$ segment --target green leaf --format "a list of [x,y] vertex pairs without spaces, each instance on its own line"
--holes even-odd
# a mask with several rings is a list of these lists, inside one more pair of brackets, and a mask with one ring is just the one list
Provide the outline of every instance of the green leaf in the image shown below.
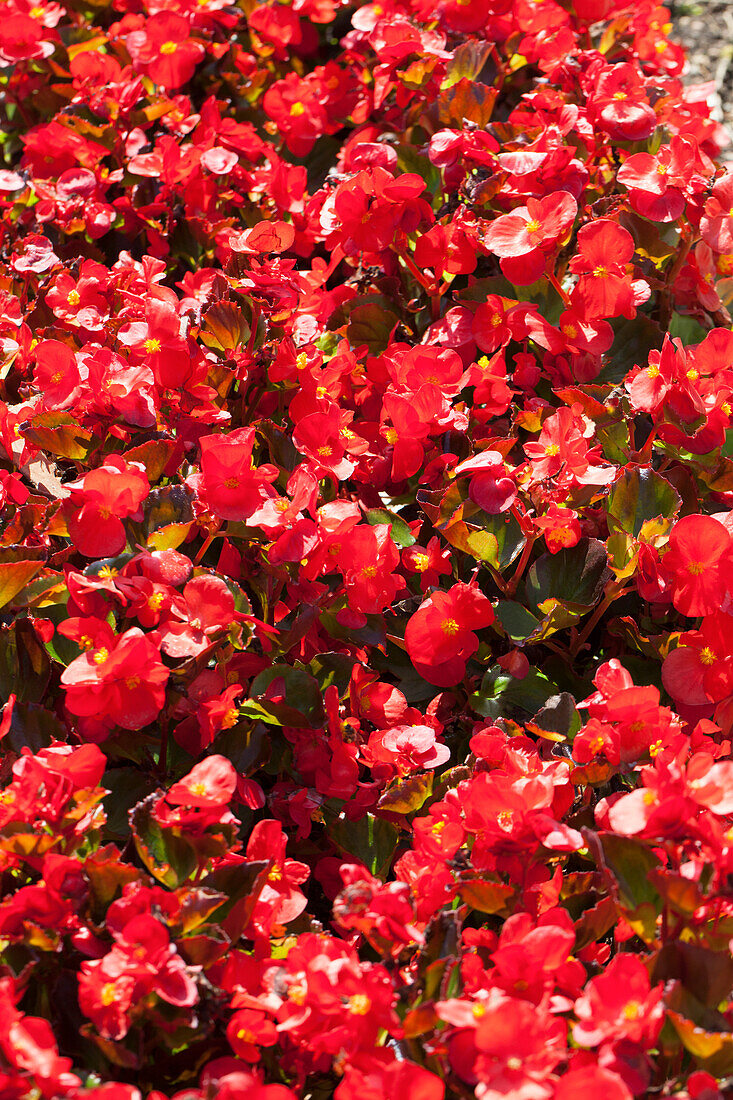
[[565,604],[570,603],[576,609],[589,610],[600,599],[605,585],[612,575],[607,566],[607,556],[604,544],[599,540],[583,538],[573,547],[564,549],[555,554],[544,553],[529,569],[525,584],[528,607],[534,612],[548,613],[551,609],[545,602],[550,600]]
[[477,879],[461,883],[459,892],[462,901],[475,910],[483,913],[507,915],[507,908],[508,902],[515,894],[515,887],[499,882],[493,882]]
[[0,696],[6,701],[10,694],[14,693],[19,702],[38,703],[44,698],[50,675],[50,662],[47,652],[38,639],[29,619],[19,619],[12,626],[0,628]]
[[354,348],[367,344],[371,355],[381,354],[388,346],[392,333],[398,324],[400,319],[389,307],[387,299],[382,302],[362,302],[350,310],[346,333],[348,339]]
[[[505,570],[519,555],[524,547],[526,540],[519,523],[511,512],[493,515],[481,514],[480,521],[482,530],[496,539],[496,561],[491,563],[501,571]],[[473,522],[477,522],[477,517],[472,517]]]
[[126,461],[134,461],[142,463],[145,468],[147,477],[151,485],[155,484],[162,476],[168,464],[171,460],[179,445],[175,440],[165,439],[155,439],[146,442],[126,452],[124,457]]
[[247,343],[251,330],[243,309],[235,303],[227,300],[221,300],[214,303],[204,312],[199,335],[202,342],[208,347],[214,350],[229,352]]
[[517,716],[522,721],[529,715],[535,715],[547,702],[550,698],[558,694],[556,685],[536,668],[531,668],[527,676],[520,680],[513,677],[503,671],[498,665],[493,665],[484,676],[479,691],[469,698],[470,705],[478,714],[492,719]]
[[669,333],[672,338],[679,337],[682,341],[683,345],[694,345],[702,342],[707,335],[709,330],[703,327],[694,317],[682,315],[678,313],[674,313],[669,324]]
[[20,755],[23,748],[29,748],[34,754],[48,746],[54,741],[66,741],[68,732],[57,716],[50,711],[34,703],[16,702],[13,709],[10,728],[3,741],[4,747],[9,748]]
[[134,767],[117,767],[108,769],[105,773],[103,783],[108,792],[103,801],[103,805],[107,816],[107,827],[116,838],[125,838],[129,836],[130,830],[129,814],[132,808],[149,796],[155,788],[155,782],[142,771]]
[[365,865],[372,874],[384,879],[389,871],[397,844],[399,835],[397,828],[387,820],[368,814],[356,821],[349,821],[343,812],[333,820],[330,814],[324,815],[328,833],[333,842],[344,854],[355,858]]
[[391,538],[396,545],[402,548],[414,545],[416,540],[407,524],[400,516],[386,508],[369,510],[365,515],[367,522],[373,526],[384,524],[391,524]]
[[498,93],[498,89],[475,81],[471,79],[462,78],[438,96],[438,119],[445,126],[463,126],[468,121],[475,124],[480,128],[485,128],[491,120],[494,106]]
[[604,367],[594,381],[599,385],[619,385],[634,365],[647,363],[650,350],[662,348],[663,334],[658,324],[640,313],[633,320],[619,319],[611,322],[615,335],[612,347],[605,359]]
[[[228,758],[240,775],[248,775],[258,767],[265,765],[270,758],[271,744],[271,736],[261,723],[281,724],[263,711],[260,722],[239,722],[229,729],[221,732],[217,737],[215,743],[216,752]],[[246,710],[258,706],[251,701],[244,704]],[[251,717],[248,713],[244,717]]]
[[143,524],[144,532],[147,538],[155,531],[173,524],[188,524],[193,518],[193,514],[190,495],[182,485],[168,485],[151,491],[144,505],[144,519]]
[[198,862],[196,849],[185,836],[173,829],[163,829],[154,818],[153,814],[156,804],[163,796],[163,792],[155,792],[139,802],[130,812],[129,819],[135,846],[139,856],[148,871],[160,882],[173,889],[183,884],[197,870]]
[[356,660],[349,655],[336,652],[324,652],[318,654],[310,661],[309,668],[317,681],[319,688],[322,693],[330,686],[335,685],[341,698],[347,692]]
[[548,740],[561,741],[568,739],[572,739],[581,727],[582,722],[573,697],[569,692],[562,692],[550,697],[530,722],[526,723],[526,728],[531,732]]
[[0,607],[3,607],[12,601],[45,566],[44,561],[26,561],[6,562],[0,563]]
[[693,1057],[699,1068],[717,1078],[726,1077],[733,1072],[733,1033],[729,1031],[712,1031],[698,1025],[675,1011],[668,1010],[667,1015],[685,1048]]
[[[237,930],[231,927],[227,930],[236,941],[250,918],[254,907],[265,884],[270,863],[260,860],[219,866],[201,880],[201,885],[226,896],[227,900],[217,909],[217,922],[221,922],[229,917],[236,922],[238,933],[233,935]],[[246,905],[239,904],[246,900]]]
[[626,470],[612,488],[607,498],[608,526],[611,531],[622,531],[638,538],[646,531],[649,535],[665,533],[671,525],[681,505],[681,496],[666,478],[647,467]]
[[488,42],[481,42],[474,38],[460,44],[452,53],[451,57],[446,66],[446,77],[441,86],[441,90],[445,90],[462,79],[475,81],[486,65],[492,53],[492,44]]
[[[323,705],[321,691],[315,678],[304,669],[283,664],[273,666],[258,675],[253,682],[250,689],[251,696],[262,710],[270,715],[283,725],[308,725],[316,727],[323,723]],[[265,693],[275,680],[282,682],[276,688],[277,699],[264,698]]]
[[426,773],[408,776],[395,781],[384,791],[377,804],[379,810],[401,814],[409,814],[421,808],[424,803],[431,794],[433,786],[433,775],[430,771]]
[[74,460],[85,460],[95,445],[93,434],[80,426],[69,413],[58,411],[48,411],[33,417],[32,422],[20,426],[21,433],[28,442],[43,451],[57,456]]
[[660,867],[660,860],[643,841],[610,833],[599,833],[598,837],[604,861],[613,878],[618,902],[625,918],[637,934],[647,943],[654,942],[657,934],[656,919],[662,908],[662,900],[654,884],[650,879],[650,872]]
[[519,602],[507,600],[499,600],[495,606],[495,620],[512,641],[523,641],[532,635],[540,626],[540,621],[533,615]]
[[653,982],[678,980],[703,1006],[714,1009],[723,1001],[727,999],[733,986],[733,960],[729,951],[714,951],[709,948],[692,943],[674,940],[663,945],[656,957],[651,977]]

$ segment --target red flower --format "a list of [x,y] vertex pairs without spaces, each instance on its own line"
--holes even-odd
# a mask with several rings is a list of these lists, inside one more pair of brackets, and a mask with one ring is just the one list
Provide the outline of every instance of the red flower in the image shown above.
[[707,159],[703,160],[695,142],[690,139],[675,135],[668,146],[662,146],[656,156],[646,153],[634,154],[626,160],[617,173],[617,179],[628,188],[632,207],[643,216],[654,221],[667,222],[677,220],[684,210],[687,196],[703,189],[714,167]]
[[79,394],[80,376],[74,353],[67,345],[55,340],[44,340],[35,347],[36,365],[34,372],[34,380],[38,389],[43,395],[45,407],[60,409],[70,405]]
[[631,278],[626,269],[634,253],[634,242],[630,233],[615,222],[608,219],[599,219],[585,225],[579,230],[577,240],[577,251],[570,264],[570,270],[579,276],[577,284],[570,295],[573,308],[587,320],[591,320],[622,315],[632,319],[636,313],[636,304]]
[[335,1100],[383,1100],[386,1096],[403,1100],[443,1100],[445,1093],[445,1085],[437,1076],[411,1061],[405,1060],[386,1061],[386,1052],[380,1051],[366,1058],[354,1060],[350,1058],[345,1067],[345,1072],[334,1093]]
[[430,683],[440,686],[450,686],[459,682],[464,677],[466,661],[478,650],[479,640],[473,631],[489,625],[494,621],[494,612],[490,602],[475,585],[458,583],[447,592],[437,591],[425,600],[409,620],[405,634],[406,648],[416,670]]
[[287,839],[279,822],[271,819],[257,822],[250,835],[246,850],[247,860],[266,860],[270,865],[266,882],[259,895],[251,920],[254,926],[267,932],[275,925],[286,924],[300,915],[306,907],[307,901],[299,886],[308,879],[310,872],[305,864],[286,858]]
[[518,494],[517,486],[513,478],[508,476],[502,454],[498,452],[487,450],[459,464],[454,471],[455,475],[470,474],[469,498],[488,514],[498,514],[508,511],[514,503]]
[[143,29],[127,35],[126,46],[136,68],[167,90],[177,89],[190,80],[206,51],[202,44],[191,39],[189,23],[186,19],[172,11],[159,11],[146,20]]
[[273,1046],[279,1041],[276,1027],[272,1020],[263,1012],[252,1009],[241,1009],[233,1014],[226,1028],[227,1038],[235,1054],[246,1062],[255,1063],[261,1059],[260,1048]]
[[165,705],[165,688],[170,671],[161,663],[159,650],[152,638],[136,627],[122,634],[114,637],[113,644],[88,651],[72,661],[62,674],[61,682],[66,689],[66,706],[71,713],[83,717],[91,717],[133,730],[140,729],[154,720]]
[[196,656],[206,650],[215,635],[229,627],[236,620],[235,600],[225,581],[219,577],[203,574],[195,577],[185,585],[182,594],[175,594],[171,602],[170,618],[160,628],[161,647],[164,652],[173,657]]
[[328,120],[326,111],[320,100],[316,83],[299,77],[296,73],[291,72],[284,79],[276,81],[266,92],[263,101],[264,110],[285,139],[287,147],[296,157],[304,157],[311,151],[316,141],[327,130]]
[[248,521],[255,513],[276,492],[269,486],[278,474],[272,466],[255,467],[252,458],[255,435],[255,428],[242,428],[225,435],[208,435],[200,438],[201,460],[201,473],[188,478],[188,482],[200,496],[208,509],[223,520]]
[[703,239],[716,253],[733,253],[733,174],[729,171],[715,182],[704,208],[704,213],[699,224]]
[[502,270],[509,280],[516,285],[527,285],[535,281],[543,274],[547,258],[569,233],[577,215],[577,202],[568,192],[559,191],[542,199],[529,198],[526,206],[517,208],[510,214],[500,216],[491,223],[484,237],[485,246],[500,257]]
[[643,80],[637,67],[629,62],[606,67],[596,78],[589,102],[589,109],[597,122],[614,140],[639,141],[651,136],[657,124],[657,117],[647,98]]
[[141,519],[141,504],[148,496],[150,488],[144,466],[136,462],[127,463],[122,457],[113,454],[106,458],[104,464],[67,486],[73,495],[65,508],[69,515],[69,534],[78,550],[88,558],[108,557],[119,553],[125,547],[126,535],[121,519],[130,516]]
[[562,1076],[555,1089],[553,1100],[587,1100],[592,1096],[601,1097],[605,1100],[633,1100],[633,1095],[620,1076],[595,1064],[590,1064],[578,1068],[574,1068]]
[[551,503],[546,513],[534,519],[534,523],[543,533],[548,550],[553,554],[558,552],[564,548],[576,545],[581,536],[581,528],[578,519],[578,513],[567,507]]
[[391,536],[390,524],[379,524],[374,526],[359,525],[346,534],[342,543],[343,548],[338,564],[344,575],[349,607],[354,611],[366,614],[377,614],[392,604],[398,591],[403,587],[403,581],[393,573],[399,563],[399,551]]
[[662,669],[662,682],[673,699],[695,706],[718,702],[733,694],[733,617],[723,612],[718,611],[705,615],[699,630],[687,632],[680,636],[680,645],[666,656]]
[[237,773],[229,760],[220,755],[212,755],[199,762],[185,777],[173,785],[167,793],[166,799],[170,804],[208,809],[227,805],[232,799],[237,783]]
[[446,762],[451,756],[448,747],[436,741],[436,731],[429,726],[416,724],[395,726],[389,729],[374,732],[370,735],[367,751],[373,761],[392,764],[402,776],[421,769],[437,767]]
[[730,535],[724,525],[709,515],[688,515],[677,522],[671,532],[667,551],[663,558],[664,571],[672,578],[672,601],[677,611],[692,617],[711,613],[719,608],[732,580],[733,552]]
[[664,1019],[664,1008],[661,1001],[663,988],[660,983],[652,989],[647,969],[635,955],[623,954],[615,956],[602,974],[589,982],[584,992],[575,1003],[575,1013],[579,1021],[573,1029],[573,1039],[582,1046],[597,1046],[605,1042],[617,1042],[623,1038],[647,1047],[653,1045],[661,1030]]
[[434,536],[425,548],[418,544],[402,549],[402,563],[409,572],[418,574],[420,578],[420,587],[423,592],[430,588],[439,586],[441,575],[449,575],[451,571],[449,549],[441,544],[438,538]]
[[418,238],[414,253],[414,261],[421,268],[432,268],[437,278],[446,275],[469,274],[475,270],[477,262],[476,245],[475,241],[460,222],[453,222],[448,225],[437,224]]

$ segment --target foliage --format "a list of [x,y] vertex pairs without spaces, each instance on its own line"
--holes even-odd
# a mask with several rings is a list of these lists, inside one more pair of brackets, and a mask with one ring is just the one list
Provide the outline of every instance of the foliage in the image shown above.
[[668,12],[649,0],[382,0],[378,4],[335,0],[7,0],[0,26],[0,611],[0,1095],[8,1100],[295,1100],[583,1099],[589,1095],[721,1100],[733,1082],[733,493],[732,176],[715,164],[725,137],[709,113],[709,88],[682,85],[683,51],[669,39]]

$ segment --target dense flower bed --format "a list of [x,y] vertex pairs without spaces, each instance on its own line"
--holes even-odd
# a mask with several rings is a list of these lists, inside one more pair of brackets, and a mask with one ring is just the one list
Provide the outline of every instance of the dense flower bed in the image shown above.
[[0,1096],[5,1100],[98,1097],[102,1100],[349,1100],[722,1098],[733,1077],[733,339],[726,304],[733,296],[733,179],[715,165],[725,137],[706,106],[710,88],[683,86],[683,51],[669,40],[668,12],[650,0],[381,0],[369,4],[327,0],[6,0],[0,25],[3,167],[0,171],[0,700]]

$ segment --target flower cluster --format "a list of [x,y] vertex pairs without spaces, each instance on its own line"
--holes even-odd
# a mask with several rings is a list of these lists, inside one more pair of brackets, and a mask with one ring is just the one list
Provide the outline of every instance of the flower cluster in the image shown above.
[[657,0],[37,0],[6,0],[0,35],[0,1097],[9,1100],[383,1100],[723,1099],[733,1086],[733,346],[733,174],[718,164],[727,137],[710,114],[711,86],[684,84],[684,55]]

